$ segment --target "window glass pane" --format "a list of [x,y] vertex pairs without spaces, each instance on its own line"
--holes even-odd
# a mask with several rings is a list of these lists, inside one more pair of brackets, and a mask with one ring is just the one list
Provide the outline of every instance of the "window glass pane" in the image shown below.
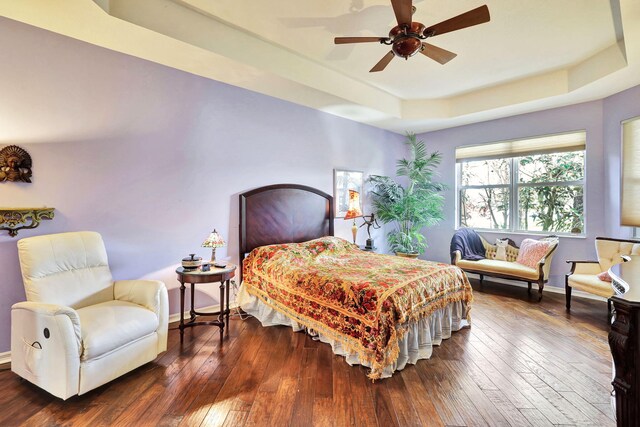
[[501,187],[499,188],[466,189],[460,190],[460,225],[466,227],[490,229],[505,229],[508,227],[509,205],[509,192],[508,188]]
[[576,181],[582,180],[584,176],[584,151],[532,155],[518,158],[518,177],[520,183],[551,182]]
[[519,187],[518,194],[519,230],[542,231],[568,233],[584,233],[584,203],[582,186],[551,186]]
[[510,180],[510,164],[509,159],[493,159],[489,160],[484,160],[465,162],[461,164],[462,182],[462,186],[473,185],[500,185],[509,184]]

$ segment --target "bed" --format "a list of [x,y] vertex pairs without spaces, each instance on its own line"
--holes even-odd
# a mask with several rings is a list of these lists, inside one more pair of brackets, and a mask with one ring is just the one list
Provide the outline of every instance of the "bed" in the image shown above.
[[263,326],[284,325],[292,327],[295,331],[302,330],[331,345],[334,353],[344,356],[348,364],[369,366],[371,379],[387,378],[405,366],[430,357],[434,345],[438,345],[453,332],[469,326],[469,309],[473,298],[471,288],[464,272],[456,266],[361,251],[356,245],[334,236],[333,197],[319,190],[295,184],[281,184],[258,188],[240,195],[240,237],[239,254],[243,264],[238,301],[243,311],[257,318]]

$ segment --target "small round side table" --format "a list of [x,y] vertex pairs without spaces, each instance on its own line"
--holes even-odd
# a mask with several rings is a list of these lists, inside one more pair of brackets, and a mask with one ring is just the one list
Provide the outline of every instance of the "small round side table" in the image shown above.
[[[208,271],[202,271],[201,268],[190,270],[186,270],[182,267],[176,268],[177,278],[180,283],[180,322],[179,326],[181,343],[183,341],[184,331],[185,328],[199,325],[214,325],[220,327],[220,339],[222,342],[225,325],[229,325],[229,316],[230,312],[229,305],[230,281],[235,275],[236,267],[234,264],[227,264],[226,268],[217,268],[213,267]],[[220,281],[220,311],[213,313],[198,312],[194,308],[194,292],[195,284],[202,283],[215,283]],[[190,299],[191,304],[189,321],[185,323],[184,316],[184,310],[185,283],[190,283]],[[197,316],[217,316],[217,320],[207,321],[196,321]]]

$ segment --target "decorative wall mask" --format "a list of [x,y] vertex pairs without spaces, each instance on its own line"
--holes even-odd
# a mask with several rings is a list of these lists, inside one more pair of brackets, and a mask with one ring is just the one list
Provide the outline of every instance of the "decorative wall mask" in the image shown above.
[[31,157],[26,150],[15,145],[11,145],[5,147],[0,150],[0,182],[8,181],[17,182],[24,182],[31,183],[31,179],[32,173],[31,169],[32,165],[32,161]]

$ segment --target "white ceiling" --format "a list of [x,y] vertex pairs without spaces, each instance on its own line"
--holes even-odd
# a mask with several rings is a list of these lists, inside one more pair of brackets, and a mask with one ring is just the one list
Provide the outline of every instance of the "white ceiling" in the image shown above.
[[602,98],[640,83],[640,3],[636,0],[465,0],[414,0],[417,11],[412,18],[428,26],[485,4],[490,8],[491,22],[431,38],[429,42],[459,55],[444,66],[420,54],[405,61],[397,58],[381,73],[368,73],[370,69],[390,48],[377,43],[333,45],[335,36],[385,36],[396,23],[389,0],[215,0],[58,0],[24,0],[0,3],[1,15],[95,44],[369,124],[401,133],[409,131],[421,132]]
[[[386,36],[389,30],[396,25],[393,11],[388,0],[370,1],[289,1],[285,0],[264,2],[248,1],[208,1],[186,0],[185,4],[240,28],[244,28],[258,37],[312,59],[321,65],[372,85],[402,99],[442,98],[573,65],[590,57],[616,43],[611,9],[607,1],[580,0],[550,1],[531,1],[495,0],[490,3],[492,19],[490,23],[446,34],[428,41],[459,54],[457,58],[444,66],[419,55],[407,62],[396,58],[383,73],[371,73],[367,71],[391,48],[377,43],[335,46],[332,41],[335,36]],[[429,0],[415,3],[417,11],[412,18],[428,26],[482,5],[482,0],[463,0],[457,1]],[[578,16],[573,16],[576,10],[582,11]]]

